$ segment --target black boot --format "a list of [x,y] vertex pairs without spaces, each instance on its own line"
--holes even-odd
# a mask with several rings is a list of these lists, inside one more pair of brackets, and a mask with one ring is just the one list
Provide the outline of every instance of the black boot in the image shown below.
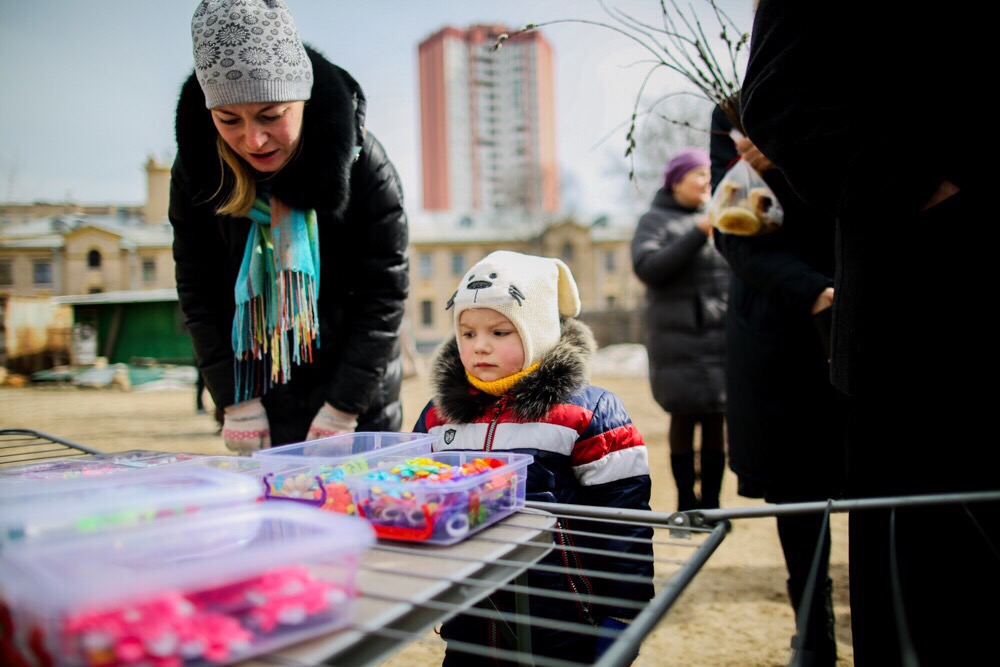
[[[835,667],[837,660],[837,648],[835,634],[835,620],[832,597],[832,581],[828,578],[821,582],[813,593],[814,597],[810,610],[806,611],[808,615],[805,638],[797,634],[792,637],[792,648],[796,659],[789,663],[794,667]],[[802,592],[793,590],[791,582],[789,582],[789,593],[792,598],[797,621],[801,610]]]
[[686,511],[698,508],[699,502],[694,490],[695,484],[695,456],[693,451],[680,454],[671,454],[670,458],[672,471],[677,489],[678,495],[678,511]]
[[705,509],[718,509],[720,505],[720,497],[723,478],[725,470],[726,458],[724,451],[703,449],[700,453],[701,473],[701,499],[700,508]]

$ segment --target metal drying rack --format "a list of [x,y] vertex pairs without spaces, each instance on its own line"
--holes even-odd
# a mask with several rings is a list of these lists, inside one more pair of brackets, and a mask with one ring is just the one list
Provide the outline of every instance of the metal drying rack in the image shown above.
[[48,460],[102,454],[100,451],[38,431],[28,429],[10,428],[0,430],[0,468]]
[[[728,531],[726,522],[709,523],[695,515],[607,509],[565,504],[528,503],[528,507],[455,545],[446,547],[381,541],[365,555],[359,571],[360,598],[353,623],[344,630],[244,663],[249,665],[333,665],[351,667],[380,664],[410,642],[439,642],[438,651],[444,643],[432,633],[435,626],[457,613],[469,613],[508,624],[519,645],[516,650],[496,649],[464,642],[458,647],[468,653],[513,664],[564,667],[582,663],[531,655],[527,649],[532,628],[541,627],[569,630],[583,634],[614,633],[614,641],[595,666],[625,665],[720,544]],[[600,530],[594,526],[628,523],[652,527],[655,596],[641,608],[634,621],[622,632],[600,630],[588,624],[561,619],[531,618],[523,606],[513,615],[475,605],[498,590],[520,595],[560,597],[561,593],[528,588],[526,575],[534,568],[550,567],[538,562],[557,545],[556,533],[563,532],[557,519],[586,518],[590,531]],[[620,573],[588,571],[589,577],[622,577]],[[636,605],[632,600],[604,599],[609,604]]]
[[[532,628],[557,628],[585,634],[614,634],[608,650],[593,664],[597,667],[620,667],[630,663],[642,644],[724,540],[733,520],[819,512],[830,513],[872,509],[1000,501],[1000,491],[816,502],[669,513],[528,502],[525,508],[455,545],[447,546],[381,540],[362,557],[358,573],[359,596],[352,623],[346,628],[240,663],[240,667],[335,665],[339,667],[363,667],[381,664],[407,645],[434,642],[428,653],[440,657],[444,643],[434,632],[434,628],[457,613],[469,613],[496,620],[510,628],[518,649],[494,649],[471,643],[459,646],[463,651],[484,658],[501,660],[512,665],[536,665],[540,667],[575,667],[582,663],[533,655],[528,650]],[[585,519],[591,537],[602,527],[625,523],[651,528],[654,597],[641,607],[632,623],[618,633],[563,619],[531,618],[523,602],[529,595],[558,597],[561,593],[529,588],[527,575],[532,569],[550,567],[539,562],[553,549],[583,547],[562,547],[558,532],[573,534],[562,519]],[[22,462],[96,454],[102,452],[28,429],[0,429],[0,467]],[[515,613],[502,613],[477,604],[498,590],[512,594],[519,603]],[[588,571],[590,577],[622,577],[621,573]],[[635,605],[629,600],[603,599],[610,604]]]

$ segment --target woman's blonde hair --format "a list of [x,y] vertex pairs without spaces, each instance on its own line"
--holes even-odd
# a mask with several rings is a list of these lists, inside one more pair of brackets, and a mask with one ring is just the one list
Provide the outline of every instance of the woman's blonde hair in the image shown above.
[[[222,192],[230,180],[226,172],[227,166],[232,175],[232,184],[222,204],[216,209],[216,213],[236,217],[245,217],[252,207],[256,197],[256,179],[248,166],[229,146],[219,134],[216,141],[217,152],[222,162],[219,188],[216,191],[215,196]],[[295,160],[302,148],[302,135],[292,155],[282,169]],[[267,178],[275,177],[280,170],[271,174]]]
[[226,171],[227,166],[232,175],[232,184],[223,202],[215,211],[219,214],[237,217],[245,217],[249,212],[256,197],[256,181],[246,164],[235,154],[221,136],[217,136],[216,146],[218,154],[222,162],[219,188],[216,192],[217,195],[227,184]]

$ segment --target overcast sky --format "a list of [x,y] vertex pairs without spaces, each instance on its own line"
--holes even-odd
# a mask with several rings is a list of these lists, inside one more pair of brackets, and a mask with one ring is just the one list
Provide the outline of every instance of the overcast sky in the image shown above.
[[[0,202],[71,201],[86,203],[141,203],[145,197],[144,163],[149,156],[171,162],[174,152],[173,116],[180,85],[192,69],[189,22],[197,0],[0,0]],[[368,126],[380,139],[399,170],[410,209],[421,207],[417,44],[447,24],[462,28],[475,23],[501,23],[512,27],[559,18],[608,19],[596,0],[287,0],[303,38],[357,78],[368,98]],[[625,205],[621,180],[627,178],[624,131],[615,129],[628,121],[636,93],[647,68],[636,63],[645,56],[628,40],[600,27],[564,23],[543,30],[555,52],[557,144],[560,169],[576,183],[567,206],[583,213],[617,212]],[[658,21],[659,0],[607,0],[607,5]],[[744,31],[750,32],[752,0],[719,0],[721,5]],[[658,94],[681,86],[666,76],[657,76],[652,87]]]

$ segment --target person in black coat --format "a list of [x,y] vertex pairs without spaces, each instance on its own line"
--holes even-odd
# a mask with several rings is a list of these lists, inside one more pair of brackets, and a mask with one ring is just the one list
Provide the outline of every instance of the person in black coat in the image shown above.
[[[678,511],[699,508],[718,508],[725,463],[725,317],[727,308],[729,267],[710,241],[712,226],[704,209],[710,197],[710,159],[706,151],[689,147],[678,152],[668,163],[663,185],[655,195],[649,210],[640,218],[631,245],[633,272],[647,286],[646,336],[651,388],[656,402],[671,415],[668,435],[672,470],[678,493]],[[700,424],[701,497],[695,492],[694,430]]]
[[173,229],[178,294],[202,374],[216,404],[225,407],[223,437],[228,448],[244,453],[269,446],[360,430],[398,431],[401,425],[400,387],[402,379],[399,334],[408,288],[407,223],[399,177],[382,147],[364,125],[366,99],[353,77],[301,42],[288,9],[281,0],[253,0],[237,5],[201,2],[192,19],[195,70],[182,86],[176,117],[177,155],[172,169],[169,216]]
[[[856,666],[977,664],[993,651],[996,613],[987,611],[1000,594],[1000,508],[996,502],[947,503],[937,495],[997,490],[997,447],[982,423],[995,410],[994,394],[972,379],[985,370],[996,343],[991,327],[980,323],[993,304],[993,245],[984,232],[990,221],[963,209],[961,178],[974,142],[970,117],[974,104],[966,80],[974,79],[978,60],[966,57],[977,30],[962,11],[885,12],[876,17],[860,3],[846,2],[818,7],[788,0],[761,0],[755,17],[748,65],[741,94],[741,119],[746,134],[806,202],[837,216],[831,378],[848,397],[848,492],[851,496],[887,498],[885,508],[852,511],[850,519],[851,613]],[[901,499],[911,495],[932,496],[934,502],[919,506]]]
[[[711,156],[714,191],[736,158],[745,159],[762,176],[784,209],[783,223],[777,231],[761,236],[740,236],[717,231],[712,237],[733,271],[726,325],[727,424],[730,468],[737,474],[739,495],[775,503],[821,501],[842,496],[846,463],[844,443],[846,416],[842,399],[830,382],[827,345],[830,310],[833,298],[834,217],[808,206],[796,197],[780,174],[746,138],[730,136],[733,126],[719,106],[712,114]],[[831,581],[829,577],[830,531],[820,513],[777,516],[777,528],[788,572],[788,593],[794,611],[807,620],[804,635],[792,638],[801,666],[836,666],[837,655]],[[802,606],[818,544],[820,557],[811,604]]]

